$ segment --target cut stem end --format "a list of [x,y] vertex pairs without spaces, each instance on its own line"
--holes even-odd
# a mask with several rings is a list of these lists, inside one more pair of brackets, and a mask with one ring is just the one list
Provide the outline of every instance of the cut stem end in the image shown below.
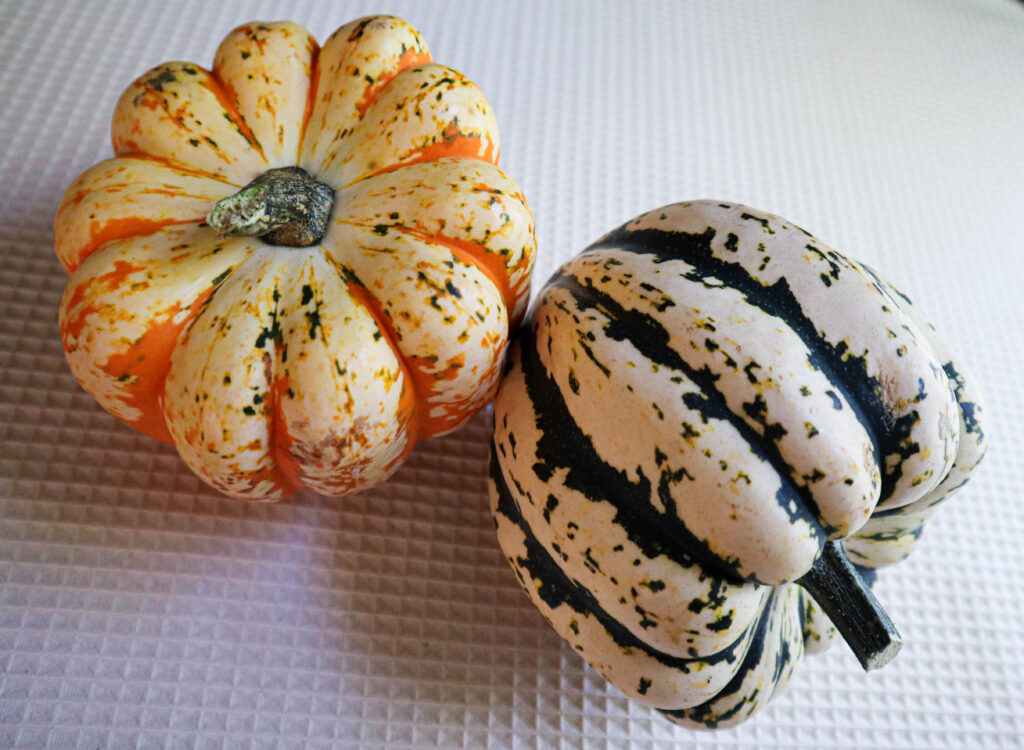
[[797,581],[814,599],[831,620],[853,651],[866,672],[881,668],[894,658],[902,646],[902,638],[889,617],[848,558],[841,541],[831,541],[826,543],[822,554],[808,572]]
[[325,234],[334,203],[334,191],[330,186],[317,181],[301,167],[282,167],[268,170],[236,193],[218,202],[206,217],[207,224],[219,234],[233,236],[257,236],[270,244],[297,247],[305,247],[318,243]]

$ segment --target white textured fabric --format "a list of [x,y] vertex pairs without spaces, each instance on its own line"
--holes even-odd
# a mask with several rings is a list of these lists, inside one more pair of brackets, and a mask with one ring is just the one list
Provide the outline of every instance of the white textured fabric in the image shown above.
[[[271,747],[446,748],[1024,748],[1024,505],[1024,409],[1018,377],[1024,369],[1024,238],[1024,6],[1010,0],[878,0],[874,2],[443,3],[389,2],[9,2],[0,4],[0,456],[0,748],[258,748]],[[977,478],[931,522],[912,559],[883,573],[878,592],[907,640],[901,655],[882,671],[865,675],[843,644],[804,662],[785,693],[747,725],[716,734],[684,731],[620,696],[561,642],[523,596],[496,545],[486,499],[487,431],[482,417],[456,435],[425,442],[390,484],[341,501],[304,493],[276,506],[249,505],[217,496],[189,473],[173,450],[134,433],[101,410],[76,384],[63,362],[55,315],[66,277],[53,254],[51,220],[63,189],[80,171],[110,154],[108,123],[116,97],[132,78],[160,61],[182,59],[209,65],[220,37],[241,21],[293,19],[322,39],[348,19],[383,11],[400,14],[421,29],[436,59],[463,71],[486,91],[501,123],[503,167],[519,180],[536,213],[539,245],[536,284],[590,241],[645,210],[670,202],[703,197],[742,202],[787,217],[842,251],[878,268],[916,299],[979,378],[987,398],[991,448]]]

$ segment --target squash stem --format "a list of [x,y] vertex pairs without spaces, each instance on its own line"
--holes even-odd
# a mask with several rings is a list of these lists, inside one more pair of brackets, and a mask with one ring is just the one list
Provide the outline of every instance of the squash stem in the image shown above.
[[796,582],[809,593],[828,616],[851,648],[865,670],[869,671],[880,668],[893,659],[902,646],[902,639],[891,620],[847,557],[842,541],[828,541],[818,559],[808,572]]
[[297,247],[305,247],[319,242],[325,233],[333,207],[335,194],[331,187],[316,180],[301,167],[282,167],[268,170],[236,193],[218,202],[206,217],[207,224],[219,234],[233,236],[257,236],[270,244]]

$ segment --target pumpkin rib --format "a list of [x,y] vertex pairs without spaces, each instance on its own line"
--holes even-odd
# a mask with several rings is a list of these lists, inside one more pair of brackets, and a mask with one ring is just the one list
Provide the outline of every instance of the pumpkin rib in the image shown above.
[[[650,480],[644,477],[635,485],[624,473],[605,461],[595,450],[591,438],[582,432],[573,418],[561,390],[537,353],[537,342],[533,329],[523,329],[517,365],[523,370],[526,395],[533,407],[542,437],[536,452],[543,474],[548,475],[562,467],[568,467],[569,473],[565,481],[594,502],[605,501],[617,508],[616,520],[627,532],[627,537],[650,557],[660,552],[682,567],[698,564],[733,584],[757,583],[740,573],[738,561],[722,559],[688,529],[682,519],[665,513],[660,514],[650,506],[649,497],[655,491]],[[574,467],[587,466],[586,470],[574,471]],[[643,539],[658,540],[644,544]]]
[[494,285],[510,310],[515,300],[504,263],[497,259],[501,266],[500,272],[496,267],[495,257],[478,243],[468,240],[463,240],[439,233],[430,234],[420,225],[412,227],[394,227],[400,232],[408,235],[428,244],[444,247],[465,264],[475,266]]
[[986,451],[985,435],[979,419],[983,406],[971,380],[954,361],[944,342],[928,334],[935,331],[912,304],[902,308],[918,321],[930,343],[946,362],[943,367],[950,382],[960,413],[960,438],[956,456],[947,474],[929,493],[909,504],[877,510],[863,527],[847,541],[847,549],[851,558],[861,565],[871,568],[883,567],[903,560],[910,554],[923,533],[924,525],[943,503],[952,497],[967,483]]
[[[250,243],[254,250],[221,284],[225,296],[212,295],[179,338],[171,358],[163,407],[164,416],[180,455],[193,470],[218,490],[234,497],[252,500],[273,500],[294,490],[294,485],[277,460],[271,435],[273,412],[268,409],[272,398],[273,374],[277,343],[273,334],[276,329],[272,321],[276,307],[259,311],[259,298],[246,294],[276,272],[272,249],[253,238],[236,238],[236,242]],[[260,329],[263,355],[254,370],[265,375],[266,383],[255,380],[259,391],[249,390],[253,381],[247,383],[245,398],[250,400],[256,392],[260,395],[259,411],[246,411],[248,404],[239,399],[226,408],[213,387],[240,387],[246,373],[229,359],[227,378],[223,380],[212,368],[214,359],[224,354],[222,339],[247,329],[251,334]],[[269,461],[263,466],[256,464],[243,469],[239,462],[245,452],[260,449],[253,443],[244,446],[237,433],[247,429],[246,423],[239,420],[238,412],[247,414],[249,419],[258,418],[267,436],[262,453]],[[213,423],[221,430],[230,428],[232,436],[218,439],[199,434],[209,409]],[[215,447],[217,461],[209,462],[209,454]],[[233,468],[225,470],[223,464],[236,461]],[[179,382],[173,379],[185,375]]]
[[317,99],[320,77],[320,58],[321,48],[314,38],[315,47],[311,51],[311,58],[310,63],[311,69],[310,82],[299,132],[299,136],[294,161],[295,165],[301,165],[306,136]]
[[350,187],[364,180],[394,171],[406,166],[428,162],[434,162],[443,158],[463,158],[480,160],[497,166],[499,159],[499,149],[495,148],[493,141],[488,136],[464,135],[456,131],[449,135],[445,135],[442,140],[422,147],[414,147],[400,156],[400,161],[360,176],[349,181],[343,187]]
[[398,343],[398,337],[390,318],[377,298],[359,279],[355,272],[341,261],[325,246],[321,246],[326,260],[335,270],[339,278],[347,287],[352,299],[362,306],[375,322],[380,332],[385,338],[394,354],[402,370],[405,386],[409,391],[407,397],[414,406],[409,415],[406,428],[409,434],[407,452],[410,452],[420,439],[432,436],[426,424],[427,418],[420,413],[421,396],[420,387]]
[[318,47],[312,35],[298,24],[288,21],[252,22],[239,25],[225,36],[214,55],[213,72],[241,118],[259,144],[269,167],[295,166],[297,160],[295,146],[301,140],[304,112],[307,106],[314,54]]
[[[790,641],[802,651],[802,638],[787,639],[786,627],[792,619],[800,620],[799,591],[788,585],[785,590],[774,589],[769,594],[761,615],[756,624],[751,644],[731,681],[709,701],[696,706],[680,709],[659,709],[660,713],[675,723],[694,728],[714,729],[734,726],[753,714],[785,686],[802,654],[791,654]],[[775,658],[770,674],[766,666],[766,651],[775,651]],[[747,683],[755,680],[758,688],[752,691]],[[781,620],[776,633],[772,626]],[[793,609],[794,596],[797,601],[795,613]]]
[[[411,413],[402,365],[368,309],[354,299],[351,287],[319,249],[310,249],[301,263],[282,282],[279,305],[281,344],[274,366],[277,403],[279,445],[286,445],[298,483],[327,495],[338,495],[360,486],[371,486],[384,480],[407,452],[409,434],[406,416]],[[362,339],[372,337],[372,344]]]
[[907,505],[881,509],[876,515],[881,516],[905,508],[907,513],[914,514],[937,505],[955,493],[969,478],[974,469],[983,457],[986,449],[986,438],[978,417],[984,408],[979,392],[975,389],[973,380],[956,361],[949,347],[917,306],[893,284],[885,280],[873,269],[863,264],[858,264],[888,296],[895,306],[915,323],[927,345],[941,363],[957,406],[959,427],[957,431],[958,443],[952,460],[946,472],[930,491],[922,497]]
[[117,156],[141,152],[198,165],[202,168],[246,183],[267,168],[267,160],[245,123],[241,121],[213,72],[196,64],[184,62],[169,62],[155,67],[138,77],[122,94],[115,108],[111,126],[111,138]]
[[304,127],[305,136],[298,164],[322,179],[340,141],[362,121],[358,105],[365,98],[367,85],[373,86],[380,75],[392,71],[409,49],[430,56],[426,44],[417,30],[401,18],[385,15],[376,15],[355,20],[337,29],[322,45],[314,73],[316,85],[311,88],[314,98],[311,114]]
[[202,220],[193,219],[175,220],[177,219],[152,220],[135,217],[120,218],[108,220],[101,225],[98,231],[93,232],[88,244],[83,246],[78,257],[78,264],[67,269],[72,272],[84,260],[111,243],[126,240],[139,239],[153,235],[168,227],[181,226],[192,224],[200,224]]
[[510,311],[510,329],[514,327],[525,312],[535,247],[532,231],[532,217],[528,205],[515,184],[500,168],[482,160],[450,157],[431,162],[407,165],[379,176],[365,178],[339,195],[339,201],[347,215],[339,221],[381,234],[394,230],[422,242],[444,247],[463,263],[477,267],[500,293]]
[[463,263],[444,246],[426,243],[382,226],[372,229],[335,220],[322,244],[373,294],[394,333],[394,339],[417,384],[417,396],[423,408],[425,424],[430,424],[425,434],[440,435],[464,423],[493,397],[500,372],[500,358],[508,339],[507,308],[497,289],[475,265]]
[[[713,277],[742,292],[750,303],[759,307],[768,314],[778,317],[795,332],[804,343],[810,355],[811,363],[825,374],[834,387],[840,390],[864,428],[873,445],[876,464],[882,466],[882,454],[875,425],[881,420],[871,418],[851,389],[847,380],[837,373],[837,363],[840,373],[851,368],[838,356],[833,356],[816,334],[816,327],[805,315],[786,284],[766,288],[737,263],[729,263],[713,257],[710,244],[715,230],[701,235],[652,229],[629,229],[627,225],[613,231],[590,247],[594,249],[620,248],[628,252],[658,255],[681,260],[692,266],[700,277]],[[685,253],[680,248],[687,242]]]
[[[740,660],[738,667],[731,680],[711,699],[696,706],[677,709],[657,709],[666,717],[680,723],[691,722],[711,728],[717,728],[719,722],[728,720],[738,714],[748,700],[748,696],[741,693],[744,681],[750,672],[757,669],[764,650],[764,641],[778,598],[778,591],[772,590],[768,594],[762,609],[753,626],[754,632],[750,642],[750,646]],[[715,703],[734,695],[738,695],[739,700],[735,705],[723,712],[716,714]]]
[[151,235],[165,227],[203,222],[208,202],[226,196],[233,186],[215,177],[180,168],[164,161],[132,157],[115,157],[103,161],[84,171],[71,183],[62,197],[54,218],[55,251],[66,271],[72,272],[89,256],[110,242]]
[[724,395],[716,385],[717,378],[692,367],[668,345],[669,332],[652,319],[637,311],[626,309],[608,294],[604,293],[589,285],[585,286],[573,275],[557,274],[546,287],[564,289],[576,299],[581,309],[597,308],[606,314],[623,337],[647,359],[680,372],[692,382],[698,385],[703,398],[686,400],[687,405],[699,412],[704,420],[720,419],[735,429],[757,458],[768,463],[782,480],[782,487],[775,501],[789,514],[790,523],[804,522],[818,541],[819,551],[832,530],[823,523],[820,511],[808,485],[797,484],[793,479],[794,469],[784,458],[775,442],[766,435],[760,434],[741,416],[730,408]]
[[[228,269],[215,280],[215,284],[207,291],[196,299],[189,307],[189,314],[180,324],[173,343],[167,347],[167,351],[159,373],[155,378],[157,385],[153,398],[154,402],[159,405],[163,402],[172,365],[173,354],[203,312],[209,305],[219,290],[234,274],[237,270],[246,264],[251,258],[251,254],[236,266]],[[158,412],[162,423],[161,441],[177,447],[166,421],[166,416],[161,407]]]
[[[604,247],[611,237],[635,244],[637,252],[681,258],[695,267],[702,276],[713,277],[744,293],[750,303],[785,321],[817,356],[811,361],[851,395],[850,402],[880,450],[875,459],[882,471],[879,507],[890,506],[896,493],[905,504],[927,493],[940,479],[933,473],[952,460],[951,445],[943,438],[940,450],[927,454],[919,450],[919,442],[931,442],[924,433],[938,427],[950,402],[941,395],[949,385],[940,369],[933,369],[934,352],[912,318],[883,304],[893,297],[861,264],[842,256],[814,237],[778,217],[740,205],[705,201],[664,207],[628,223],[597,243]],[[883,303],[874,328],[854,329],[852,345],[833,325],[830,338],[827,321],[840,309],[852,304],[851,315],[864,305],[876,310]],[[777,259],[758,268],[751,249],[756,241]],[[902,380],[889,374],[913,367],[920,376],[915,380]],[[718,236],[713,228],[723,222],[735,222],[735,232]],[[904,343],[902,354],[882,334],[886,331]],[[662,223],[683,215],[682,223],[666,231]],[[914,480],[906,471],[907,464],[921,473]],[[920,385],[916,393],[908,387],[914,383]]]
[[320,162],[319,167],[330,182],[339,185],[339,189],[351,187],[360,181],[408,165],[450,157],[472,158],[498,165],[499,139],[493,111],[480,89],[462,74],[447,66],[432,62],[403,70],[389,81],[371,107],[347,129],[340,133]]
[[[229,251],[219,252],[227,243],[216,244],[193,229],[193,233],[165,229],[152,235],[151,245],[159,240],[158,252],[144,246],[148,238],[130,238],[109,244],[86,260],[70,279],[61,303],[60,324],[63,347],[73,373],[92,395],[111,413],[144,433],[164,442],[171,442],[159,403],[165,388],[170,359],[182,335],[228,277],[244,263],[252,243],[245,240],[232,240]],[[125,301],[138,306],[160,304],[147,318]],[[183,264],[195,264],[179,281],[174,272]],[[184,240],[195,243],[195,247],[174,250]],[[189,290],[189,286],[205,278],[203,287]],[[125,311],[113,320],[109,319],[119,306]]]
[[166,166],[182,173],[218,181],[237,189],[245,186],[241,183],[231,180],[228,176],[207,171],[179,161],[141,151],[126,151],[119,154],[114,158],[129,158],[154,162]]
[[205,70],[210,77],[201,84],[212,92],[224,110],[226,116],[235,126],[250,145],[259,155],[265,163],[270,163],[261,145],[249,126],[244,117],[239,111],[235,102],[230,95],[230,89],[214,70]]
[[[729,675],[722,682],[727,684],[746,656],[765,609],[763,604],[754,619],[726,646],[711,654],[696,656],[675,656],[654,648],[623,625],[606,611],[590,591],[572,579],[544,546],[537,540],[511,492],[497,458],[498,454],[497,446],[491,442],[491,503],[495,517],[502,517],[522,534],[525,556],[517,556],[508,559],[520,576],[520,583],[530,596],[552,611],[564,605],[583,617],[592,616],[618,648],[627,654],[636,649],[665,667],[686,674],[699,674],[710,667],[728,664]],[[579,649],[582,656],[590,660],[596,656]],[[573,640],[571,635],[564,633],[563,637]]]
[[[420,398],[422,385],[403,354],[398,343],[397,334],[388,316],[379,300],[362,283],[355,280],[352,273],[353,280],[346,281],[352,298],[364,307],[377,324],[378,328],[387,340],[401,367],[406,386],[409,390],[409,398],[412,404],[421,404]],[[410,416],[406,426],[410,436],[407,450],[411,451],[414,445],[423,437],[428,437],[432,435],[429,425],[429,418],[422,414],[417,406]]]
[[[389,228],[426,244],[445,249],[466,265],[471,265],[481,272],[492,284],[510,309],[516,297],[512,292],[506,274],[496,271],[492,256],[478,243],[441,234],[430,234],[420,225],[413,227],[395,225]],[[375,227],[364,223],[347,220],[340,220],[336,222],[373,232]],[[507,268],[502,262],[501,267],[503,271]]]

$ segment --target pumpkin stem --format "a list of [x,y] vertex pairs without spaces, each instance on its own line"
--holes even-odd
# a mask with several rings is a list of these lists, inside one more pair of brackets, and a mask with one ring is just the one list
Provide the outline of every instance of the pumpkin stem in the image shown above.
[[828,541],[818,559],[807,573],[797,581],[814,599],[831,620],[857,657],[865,671],[881,668],[896,656],[902,645],[902,639],[889,617],[848,558],[843,543],[839,541]]
[[334,202],[334,192],[331,187],[314,179],[310,174],[300,167],[282,167],[268,170],[236,193],[218,202],[206,217],[206,221],[218,234],[236,236],[258,236],[270,244],[297,247],[310,246],[320,241],[325,233]]

